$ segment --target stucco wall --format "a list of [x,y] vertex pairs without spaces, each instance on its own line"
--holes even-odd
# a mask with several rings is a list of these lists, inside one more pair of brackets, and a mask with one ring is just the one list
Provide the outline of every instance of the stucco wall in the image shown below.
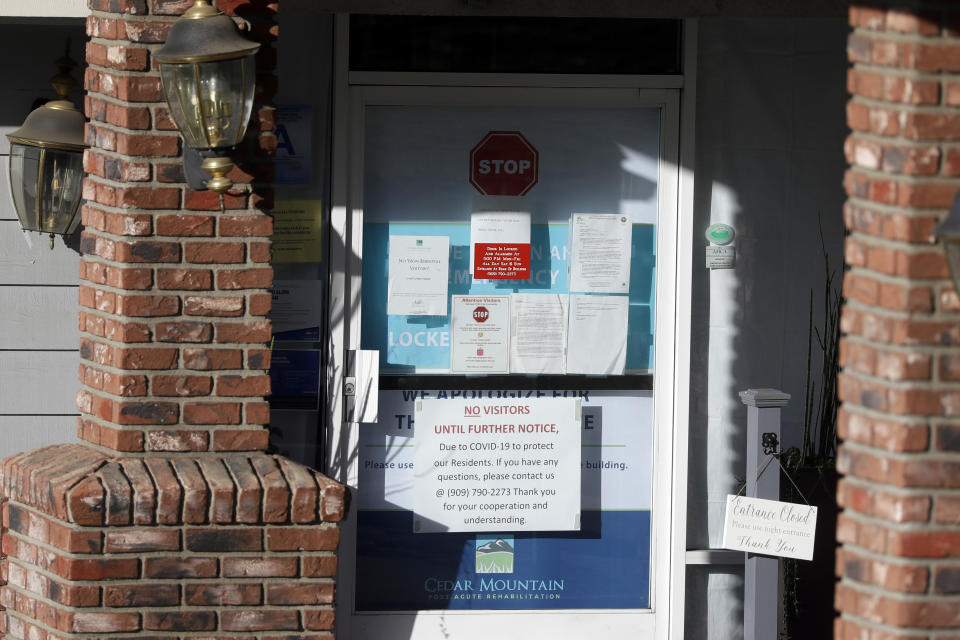
[[[747,388],[774,387],[792,395],[789,406],[782,411],[784,447],[800,443],[807,359],[808,305],[811,287],[816,295],[815,321],[821,317],[825,271],[818,231],[820,224],[839,287],[842,267],[843,142],[845,135],[845,19],[707,19],[700,20],[697,83],[694,269],[688,512],[688,548],[719,548],[726,494],[736,493],[745,479],[746,409],[736,393]],[[742,636],[742,566],[691,567],[688,571],[687,637],[728,639]],[[703,268],[703,230],[715,221],[730,224],[736,229],[737,268],[710,272]]]

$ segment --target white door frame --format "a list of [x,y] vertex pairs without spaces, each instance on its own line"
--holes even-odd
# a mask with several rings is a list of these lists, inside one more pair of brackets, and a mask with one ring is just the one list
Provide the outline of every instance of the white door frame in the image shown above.
[[[343,371],[347,350],[360,349],[360,267],[362,248],[362,179],[363,113],[367,104],[455,105],[500,104],[547,105],[563,99],[565,105],[642,106],[661,105],[661,151],[658,201],[654,392],[655,397],[654,469],[650,599],[651,610],[486,611],[452,610],[353,614],[356,518],[351,512],[342,524],[337,596],[337,635],[344,640],[384,638],[420,639],[541,636],[548,621],[571,637],[600,633],[605,638],[634,637],[661,640],[683,637],[686,530],[687,433],[689,401],[690,324],[693,232],[693,84],[691,76],[579,76],[460,74],[350,73],[348,67],[348,16],[337,16],[334,78],[329,313],[329,342],[327,374],[327,474],[355,489],[358,475],[356,460],[358,423],[344,422]],[[687,22],[684,69],[694,68],[695,23]],[[479,90],[475,87],[503,87],[502,91]]]

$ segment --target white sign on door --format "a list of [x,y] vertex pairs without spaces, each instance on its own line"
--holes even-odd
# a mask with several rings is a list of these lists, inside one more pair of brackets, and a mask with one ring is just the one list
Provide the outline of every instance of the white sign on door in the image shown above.
[[580,400],[575,398],[532,398],[526,399],[417,400],[415,414],[417,427],[414,450],[414,531],[419,532],[554,531],[580,530],[581,427]]
[[389,237],[388,289],[387,314],[402,315],[424,315],[445,316],[447,312],[447,301],[449,262],[449,238],[445,236],[407,236],[393,235]]
[[455,373],[507,373],[510,338],[510,296],[451,296],[451,371]]

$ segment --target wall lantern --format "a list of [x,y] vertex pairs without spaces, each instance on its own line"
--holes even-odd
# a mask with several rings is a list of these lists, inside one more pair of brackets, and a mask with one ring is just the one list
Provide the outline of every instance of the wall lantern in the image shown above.
[[60,72],[49,80],[59,97],[35,109],[28,115],[21,127],[6,135],[10,143],[9,180],[15,209],[21,226],[25,230],[50,233],[50,249],[54,247],[54,234],[67,235],[74,231],[79,222],[78,210],[82,194],[84,137],[84,116],[68,98],[70,91],[79,85],[68,73],[77,64],[66,55],[55,62]]
[[203,0],[196,0],[195,4],[174,24],[165,44],[154,56],[159,65],[163,90],[172,116],[188,146],[198,151],[205,158],[201,167],[213,177],[206,181],[207,188],[220,194],[222,209],[224,193],[233,185],[226,175],[234,166],[227,155],[243,138],[252,109],[255,80],[254,55],[261,46],[242,37],[231,19]]
[[957,292],[960,293],[960,191],[958,191],[948,215],[934,230],[937,239],[943,244],[952,279]]

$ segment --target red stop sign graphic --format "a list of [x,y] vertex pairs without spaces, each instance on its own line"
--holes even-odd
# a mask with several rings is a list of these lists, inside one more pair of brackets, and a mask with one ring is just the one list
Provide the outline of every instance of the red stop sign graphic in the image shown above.
[[476,322],[485,322],[489,316],[489,312],[487,308],[482,306],[478,306],[473,312],[473,317]]
[[484,137],[470,152],[470,182],[481,194],[515,196],[524,195],[538,182],[538,150],[518,131],[490,131]]

